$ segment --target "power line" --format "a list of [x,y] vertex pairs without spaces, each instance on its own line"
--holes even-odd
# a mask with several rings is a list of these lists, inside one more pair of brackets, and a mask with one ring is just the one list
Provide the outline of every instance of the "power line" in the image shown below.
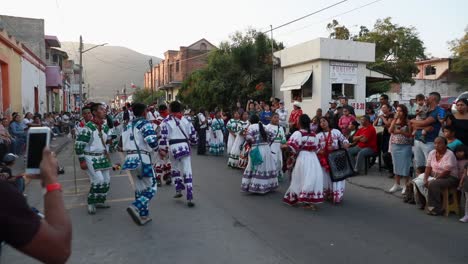
[[301,17],[288,22],[281,25],[273,28],[262,33],[264,33],[265,34],[269,32],[283,27],[288,25],[306,18],[321,12],[326,10],[343,3],[349,1],[347,0],[343,0],[341,1],[336,3],[328,6],[319,10],[315,11],[311,13]]

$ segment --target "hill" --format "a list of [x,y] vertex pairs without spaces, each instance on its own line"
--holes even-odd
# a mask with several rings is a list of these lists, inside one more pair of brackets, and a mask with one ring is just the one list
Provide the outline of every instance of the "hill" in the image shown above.
[[[84,80],[86,84],[90,83],[90,99],[97,101],[108,101],[112,99],[118,89],[121,91],[126,84],[127,88],[127,92],[131,92],[130,84],[133,83],[139,87],[143,86],[144,73],[149,69],[148,59],[153,58],[153,65],[159,63],[161,59],[153,56],[142,54],[130,49],[123,47],[106,45],[89,51],[83,54]],[[79,63],[78,42],[61,42],[63,50],[67,51],[69,58],[74,60],[77,64]],[[84,50],[94,46],[94,44],[84,44]]]

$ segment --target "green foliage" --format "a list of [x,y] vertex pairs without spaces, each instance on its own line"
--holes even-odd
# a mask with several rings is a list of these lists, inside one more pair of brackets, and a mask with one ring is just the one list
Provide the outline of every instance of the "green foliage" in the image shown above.
[[392,77],[394,82],[401,83],[405,82],[414,84],[413,74],[417,74],[419,70],[415,64],[417,60],[425,59],[426,57],[424,53],[425,49],[422,40],[419,39],[418,33],[414,27],[405,27],[392,23],[391,18],[389,17],[382,19],[378,19],[371,31],[362,26],[358,36],[353,37],[354,40],[359,41],[376,43],[376,62],[368,65],[369,68],[384,72]]
[[136,103],[142,103],[148,105],[152,104],[157,101],[160,97],[164,96],[164,91],[155,91],[152,97],[152,91],[149,89],[143,89],[137,88],[135,92],[133,94],[133,102]]
[[[209,109],[213,109],[217,107],[221,109],[228,110],[232,109],[238,100],[243,104],[250,98],[261,100],[267,100],[271,95],[271,74],[272,70],[271,45],[271,40],[264,34],[252,29],[244,33],[237,32],[231,37],[230,41],[221,43],[219,49],[210,53],[207,67],[191,74],[183,83],[177,99],[192,108],[197,109],[201,107]],[[274,42],[273,44],[275,49],[283,49],[283,44]],[[255,87],[262,82],[262,89],[256,91]]]
[[463,37],[459,39],[454,40],[449,43],[453,54],[453,59],[451,67],[452,72],[457,73],[457,82],[461,84],[460,90],[465,90],[468,86],[468,25],[465,29],[465,33]]
[[334,19],[333,18],[332,22],[327,24],[327,29],[330,33],[329,37],[333,39],[336,39],[347,40],[351,39],[351,35],[349,30],[348,29],[348,28],[343,25],[340,25],[338,21]]

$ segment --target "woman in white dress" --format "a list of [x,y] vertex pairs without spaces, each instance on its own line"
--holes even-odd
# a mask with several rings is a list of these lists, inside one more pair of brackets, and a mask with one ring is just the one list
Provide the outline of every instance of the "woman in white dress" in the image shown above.
[[218,112],[216,112],[215,117],[212,121],[211,125],[212,135],[210,142],[210,146],[209,150],[210,154],[217,156],[219,155],[223,155],[224,151],[224,136],[223,132],[224,126],[224,122],[222,118],[221,119],[221,114],[218,110]]
[[233,113],[233,118],[231,118],[228,122],[226,126],[227,129],[229,134],[227,144],[227,152],[228,154],[231,153],[232,147],[237,135],[237,133],[240,128],[240,122],[239,117],[240,119],[239,111],[238,113],[237,111]]
[[244,112],[241,119],[238,124],[238,129],[236,133],[236,137],[230,152],[229,151],[229,155],[228,166],[234,168],[241,168],[239,164],[240,156],[242,150],[244,146],[245,138],[245,134],[249,125],[248,116],[249,118],[248,112]]
[[287,144],[291,149],[293,153],[297,156],[291,177],[291,184],[284,196],[283,201],[289,205],[302,204],[304,208],[316,209],[316,204],[324,202],[323,189],[323,174],[322,169],[316,154],[319,142],[315,134],[310,131],[310,123],[311,121],[308,115],[304,114],[299,117],[300,130],[294,132],[291,136]]
[[246,140],[251,146],[248,163],[243,175],[241,186],[241,191],[246,192],[265,194],[276,189],[278,185],[276,166],[269,143],[273,136],[268,132],[260,121],[258,115],[253,115],[250,119],[250,125],[246,134]]
[[211,140],[213,132],[211,128],[212,120],[211,116],[207,110],[205,113],[205,114],[207,122],[206,137],[206,149],[209,150]]
[[337,204],[342,201],[345,189],[345,180],[337,182],[332,182],[329,173],[329,166],[327,162],[328,153],[335,150],[340,149],[340,143],[342,147],[346,148],[350,145],[346,138],[339,130],[331,128],[329,121],[326,117],[321,117],[319,120],[319,125],[317,137],[319,141],[319,150],[318,154],[319,160],[322,165],[323,177],[323,191],[325,198],[332,200],[333,204]]
[[279,126],[279,116],[276,112],[272,115],[271,122],[266,127],[270,134],[274,135],[272,140],[270,143],[271,151],[274,157],[276,168],[278,175],[278,181],[281,182],[283,181],[283,174],[282,170],[283,164],[282,147],[286,146],[286,140],[285,133],[283,127]]

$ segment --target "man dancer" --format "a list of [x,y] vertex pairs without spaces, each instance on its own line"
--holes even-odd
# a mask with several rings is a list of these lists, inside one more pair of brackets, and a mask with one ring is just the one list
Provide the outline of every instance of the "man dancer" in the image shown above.
[[207,125],[207,119],[205,116],[205,112],[204,108],[200,108],[198,115],[197,114],[199,124],[198,139],[198,143],[197,154],[200,155],[205,155],[206,151],[206,147],[207,141],[206,143]]
[[125,128],[122,134],[122,143],[123,151],[126,152],[126,157],[121,170],[129,170],[135,184],[135,201],[126,209],[137,225],[144,225],[151,221],[148,208],[149,201],[153,198],[157,191],[156,180],[152,166],[151,155],[151,151],[158,151],[158,145],[156,133],[151,123],[146,118],[146,105],[139,103],[134,103],[132,107],[135,118]]
[[[163,157],[159,153],[155,153],[155,159],[154,168],[156,172],[156,178],[158,188],[162,185],[162,180],[164,180],[167,185],[171,185],[172,181],[171,176],[171,162],[168,156]],[[155,130],[158,138],[161,138],[161,131],[160,126],[163,121],[169,114],[166,105],[163,104],[158,107],[159,114],[154,123]]]
[[88,206],[88,214],[96,214],[96,208],[109,208],[110,206],[105,203],[110,186],[110,169],[112,167],[108,152],[108,145],[111,141],[110,129],[105,122],[106,116],[106,111],[104,106],[98,102],[91,105],[91,112],[93,116],[92,120],[88,121],[78,134],[75,144],[75,151],[79,159],[81,169],[86,170],[90,178],[91,185],[87,200]]
[[181,113],[182,108],[180,103],[176,101],[170,103],[170,115],[165,119],[161,125],[161,137],[159,142],[160,148],[160,155],[163,156],[169,155],[172,165],[172,176],[174,179],[176,191],[174,198],[178,198],[182,197],[182,190],[186,189],[186,194],[189,208],[194,206],[193,200],[192,179],[191,158],[190,143],[196,144],[196,133],[193,126]]

